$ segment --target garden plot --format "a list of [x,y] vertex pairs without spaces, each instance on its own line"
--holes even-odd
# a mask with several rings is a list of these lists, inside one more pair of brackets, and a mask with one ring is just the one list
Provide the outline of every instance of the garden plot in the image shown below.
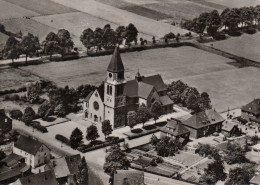
[[40,123],[40,125],[47,127],[48,127],[59,124],[69,121],[69,119],[65,118],[61,118],[53,116],[51,116],[47,119],[49,119],[49,121],[44,121],[44,120],[40,118],[41,119],[36,119],[32,121],[35,121]]
[[9,19],[22,17],[26,16],[28,17],[35,16],[39,15],[39,14],[33,11],[28,10],[23,8],[2,0],[0,0],[0,20],[5,19]]
[[28,10],[35,12],[36,12],[41,15],[57,14],[73,12],[76,11],[68,7],[55,3],[50,0],[3,0],[5,1],[21,7]]
[[259,32],[253,35],[245,34],[239,37],[233,37],[226,40],[214,42],[213,45],[213,47],[226,52],[245,58],[250,59],[255,61],[260,62],[260,54],[259,50],[260,40],[260,34]]
[[180,151],[179,155],[177,152],[174,156],[168,157],[168,159],[173,160],[173,161],[181,164],[186,166],[190,166],[198,162],[204,158],[202,157],[197,154],[195,154],[187,152]]
[[188,31],[175,26],[170,25],[159,21],[154,20],[125,11],[99,2],[91,0],[85,1],[77,0],[73,1],[67,0],[53,0],[53,1],[73,8],[91,15],[106,20],[104,21],[112,22],[119,25],[128,25],[129,23],[133,23],[137,28],[140,32],[151,36],[161,37],[163,36],[171,30],[172,32],[177,33],[184,34],[188,32]]

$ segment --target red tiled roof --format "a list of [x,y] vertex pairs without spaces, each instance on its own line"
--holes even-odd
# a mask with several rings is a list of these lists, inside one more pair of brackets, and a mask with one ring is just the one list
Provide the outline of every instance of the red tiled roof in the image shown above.
[[107,69],[107,71],[114,72],[123,72],[124,70],[124,66],[119,52],[119,48],[117,46],[115,49],[109,65]]
[[241,108],[242,110],[248,112],[258,115],[260,114],[260,99],[254,99],[253,101],[246,105]]

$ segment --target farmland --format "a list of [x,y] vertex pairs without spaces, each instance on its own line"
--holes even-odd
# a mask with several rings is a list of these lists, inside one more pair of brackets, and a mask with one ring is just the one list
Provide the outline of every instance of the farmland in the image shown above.
[[260,39],[260,33],[257,33],[253,35],[244,34],[240,37],[234,37],[227,40],[215,42],[213,43],[213,47],[227,52],[238,56],[250,59],[255,61],[260,62],[260,55],[259,51]]

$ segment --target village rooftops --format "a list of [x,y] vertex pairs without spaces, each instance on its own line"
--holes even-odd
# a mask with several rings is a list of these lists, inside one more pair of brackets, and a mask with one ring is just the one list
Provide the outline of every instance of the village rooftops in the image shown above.
[[189,133],[189,130],[186,128],[185,127],[181,122],[182,121],[176,120],[175,119],[170,121],[162,128],[161,129],[162,132],[168,133],[176,137],[179,136],[183,135],[184,134]]
[[211,125],[216,123],[223,122],[224,120],[224,118],[218,113],[215,110],[211,109],[209,110],[204,111],[197,113],[196,113],[189,118],[185,121],[183,121],[183,124],[189,127],[195,128],[196,129]]
[[227,120],[223,122],[222,130],[229,132],[236,126],[238,125],[238,124],[231,120]]
[[253,101],[246,105],[241,108],[242,110],[243,111],[252,113],[256,115],[259,115],[260,113],[260,99],[254,99]]
[[34,139],[30,137],[27,137],[23,135],[21,135],[15,143],[14,146],[15,147],[30,154],[34,155],[38,152],[40,148],[43,144],[44,143],[38,142],[40,141]]

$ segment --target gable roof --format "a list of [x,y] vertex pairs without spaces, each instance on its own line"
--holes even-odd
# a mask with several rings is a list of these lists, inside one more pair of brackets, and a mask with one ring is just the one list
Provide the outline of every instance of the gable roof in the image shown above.
[[257,115],[260,114],[260,99],[254,99],[253,101],[246,105],[241,108],[243,111],[249,112]]
[[84,100],[86,102],[88,102],[91,96],[94,92],[95,91],[91,91],[88,95]]
[[57,183],[56,178],[53,172],[54,171],[48,170],[50,171],[47,171],[40,173],[32,175],[25,177],[20,178],[20,181],[22,185],[37,185],[35,184],[40,185],[58,185],[58,181]]
[[41,143],[38,141],[30,137],[27,137],[23,135],[21,135],[15,143],[14,145],[15,147],[20,149],[21,150],[25,151],[30,154],[35,155],[39,150],[42,145],[43,145],[45,144]]
[[143,185],[144,183],[144,172],[140,171],[132,170],[117,170],[117,173],[114,174],[114,185],[121,185],[125,182],[123,181],[127,181],[129,185]]
[[115,49],[111,59],[109,65],[107,69],[107,71],[114,72],[123,72],[125,70],[124,67],[119,51],[119,48],[117,47],[115,47]]
[[55,174],[56,178],[60,178],[65,177],[71,174],[76,174],[78,169],[78,165],[80,164],[81,160],[80,154],[78,154],[76,155],[68,156],[60,158],[54,159],[53,159],[49,162],[48,163],[45,167],[46,170],[53,170]]
[[138,85],[138,97],[145,99],[149,98],[148,97],[151,93],[154,88],[154,86],[141,82],[139,82]]
[[[167,87],[164,83],[160,75],[152,75],[154,76],[150,76],[146,77],[142,76],[140,81],[139,82],[136,80],[131,80],[126,82],[124,90],[124,95],[128,96],[129,97],[139,97],[139,92],[141,92],[137,89],[141,86],[138,85],[139,83],[144,84],[150,85],[154,87],[157,92],[163,91],[167,89]],[[148,87],[147,85],[146,87]]]
[[189,133],[189,130],[180,122],[182,121],[176,120],[175,119],[170,121],[162,128],[161,129],[162,132],[165,132],[177,137],[178,136],[180,136],[184,134]]
[[159,97],[159,100],[163,106],[169,105],[173,104],[173,102],[168,95],[163,96]]
[[186,120],[184,121],[183,122],[184,125],[197,129],[200,128],[224,121],[224,118],[218,113],[215,110],[211,109],[209,110],[204,111],[197,113],[196,113]]
[[227,121],[227,120],[223,122],[222,130],[229,132],[236,126],[238,125],[238,124],[232,121]]
[[20,166],[17,167],[13,169],[11,169],[2,173],[0,173],[0,182],[7,180],[12,178],[21,176],[24,172],[26,172],[30,171],[30,166],[28,166],[24,163],[21,163]]

